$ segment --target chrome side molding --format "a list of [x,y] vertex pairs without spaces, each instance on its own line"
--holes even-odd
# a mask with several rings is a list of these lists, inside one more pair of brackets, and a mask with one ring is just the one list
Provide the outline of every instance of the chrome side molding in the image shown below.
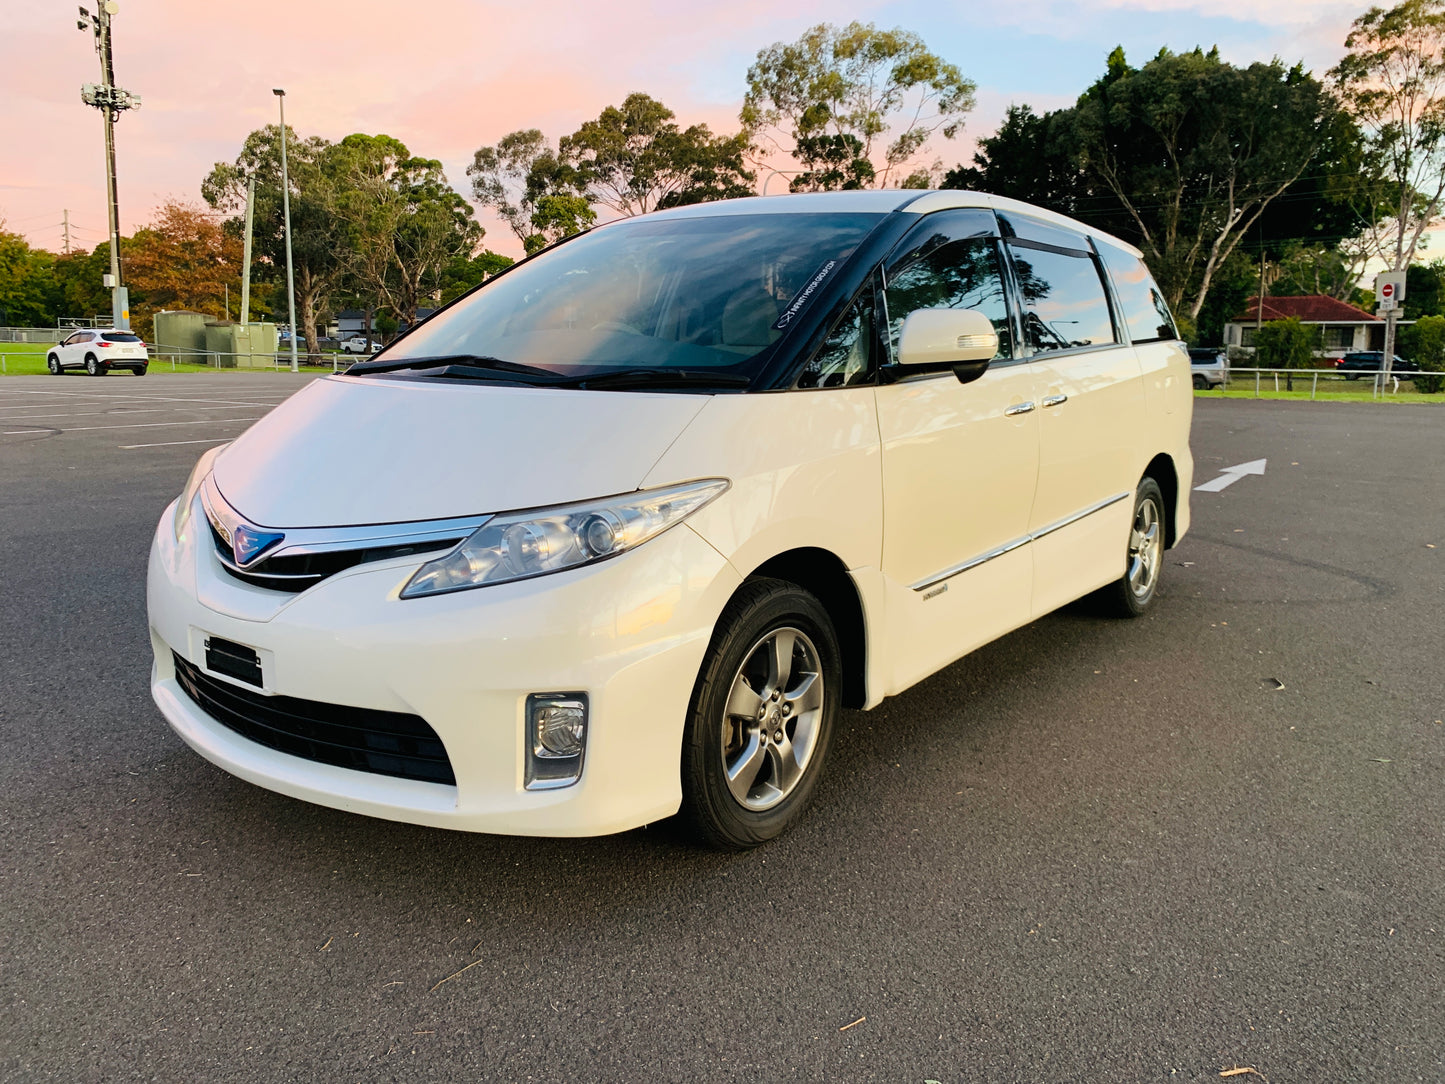
[[1013,551],[1031,542],[1044,537],[1130,497],[1130,493],[1126,491],[1097,502],[1067,517],[1008,542],[1001,546],[944,570],[912,585],[911,589],[916,592],[924,592],[956,576]]

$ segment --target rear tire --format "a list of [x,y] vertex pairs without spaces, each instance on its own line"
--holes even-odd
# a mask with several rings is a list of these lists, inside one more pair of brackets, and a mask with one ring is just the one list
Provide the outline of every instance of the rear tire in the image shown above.
[[1098,599],[1107,613],[1122,618],[1136,618],[1142,616],[1152,608],[1159,594],[1166,530],[1167,511],[1159,485],[1152,477],[1145,476],[1136,491],[1133,516],[1126,546],[1126,562],[1124,574],[1115,582],[1098,592]]
[[133,368],[134,375],[138,376],[145,376],[148,371],[148,364]]
[[63,375],[64,371],[56,354],[53,353],[47,356],[47,368],[52,375]]
[[1208,379],[1201,375],[1195,375],[1193,378],[1193,385],[1196,390],[1209,390],[1210,386]]
[[811,798],[823,766],[841,700],[841,652],[829,614],[815,596],[789,582],[760,578],[743,585],[728,604],[718,622],[692,696],[682,747],[683,820],[702,841],[720,850],[747,850],[777,837],[799,818]]
[[85,356],[85,368],[87,373],[92,376],[105,376],[107,369],[98,360],[94,354]]

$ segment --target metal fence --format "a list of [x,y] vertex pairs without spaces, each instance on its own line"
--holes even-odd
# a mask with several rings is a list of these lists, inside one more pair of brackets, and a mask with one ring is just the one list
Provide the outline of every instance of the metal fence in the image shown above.
[[40,328],[0,327],[0,343],[56,343],[73,332],[74,328]]
[[[1325,394],[1338,390],[1346,390],[1343,385],[1357,382],[1369,382],[1374,399],[1398,393],[1402,384],[1409,382],[1416,374],[1392,372],[1388,374],[1367,370],[1343,371],[1336,369],[1289,369],[1242,367],[1232,365],[1226,370],[1223,388],[1231,388],[1239,383],[1240,374],[1246,374],[1245,385],[1252,383],[1256,397],[1268,386],[1275,392],[1291,390],[1292,385],[1303,385],[1308,378],[1310,399],[1318,398],[1322,383]],[[1303,386],[1294,390],[1304,391]]]

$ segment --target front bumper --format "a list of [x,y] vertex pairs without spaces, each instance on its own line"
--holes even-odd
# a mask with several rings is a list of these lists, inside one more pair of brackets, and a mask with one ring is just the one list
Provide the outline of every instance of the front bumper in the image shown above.
[[[594,835],[620,831],[668,816],[680,807],[680,743],[691,692],[719,613],[741,580],[721,556],[683,523],[630,553],[583,569],[429,598],[400,600],[397,595],[421,560],[413,557],[360,566],[333,576],[299,595],[283,595],[234,580],[217,561],[200,514],[179,544],[172,531],[173,506],[163,515],[150,552],[148,603],[154,658],[151,691],[174,731],[201,755],[241,778],[287,795],[348,811],[438,827],[520,835]],[[206,637],[217,636],[254,648],[261,659],[265,692],[332,704],[413,713],[425,719],[444,743],[456,778],[455,786],[390,777],[313,762],[251,742],[204,713],[177,684],[172,651],[204,670]],[[525,790],[524,704],[529,693],[586,691],[591,706],[584,769],[579,783],[558,791]]]

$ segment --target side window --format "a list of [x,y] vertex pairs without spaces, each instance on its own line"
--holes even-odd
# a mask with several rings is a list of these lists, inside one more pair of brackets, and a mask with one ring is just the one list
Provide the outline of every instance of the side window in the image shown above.
[[1136,343],[1177,339],[1179,336],[1167,304],[1144,263],[1140,258],[1106,244],[1100,244],[1099,251],[1112,279],[1131,342]]
[[74,345],[80,342],[84,339],[84,335],[78,332],[77,333],[73,333],[64,340],[60,345]]
[[914,310],[940,308],[977,309],[987,316],[999,335],[999,358],[1013,357],[1011,323],[998,242],[990,237],[973,237],[954,241],[940,236],[935,244],[925,245],[907,253],[902,260],[887,272],[885,295],[890,351],[896,352],[903,322]]
[[875,277],[845,312],[818,351],[803,368],[797,382],[798,388],[828,388],[863,383],[872,377],[872,346],[874,341]]
[[1012,241],[1010,246],[1024,311],[1025,350],[1029,353],[1113,344],[1115,336],[1105,288],[1093,256],[1085,251],[1065,251],[1036,247],[1026,242]]

